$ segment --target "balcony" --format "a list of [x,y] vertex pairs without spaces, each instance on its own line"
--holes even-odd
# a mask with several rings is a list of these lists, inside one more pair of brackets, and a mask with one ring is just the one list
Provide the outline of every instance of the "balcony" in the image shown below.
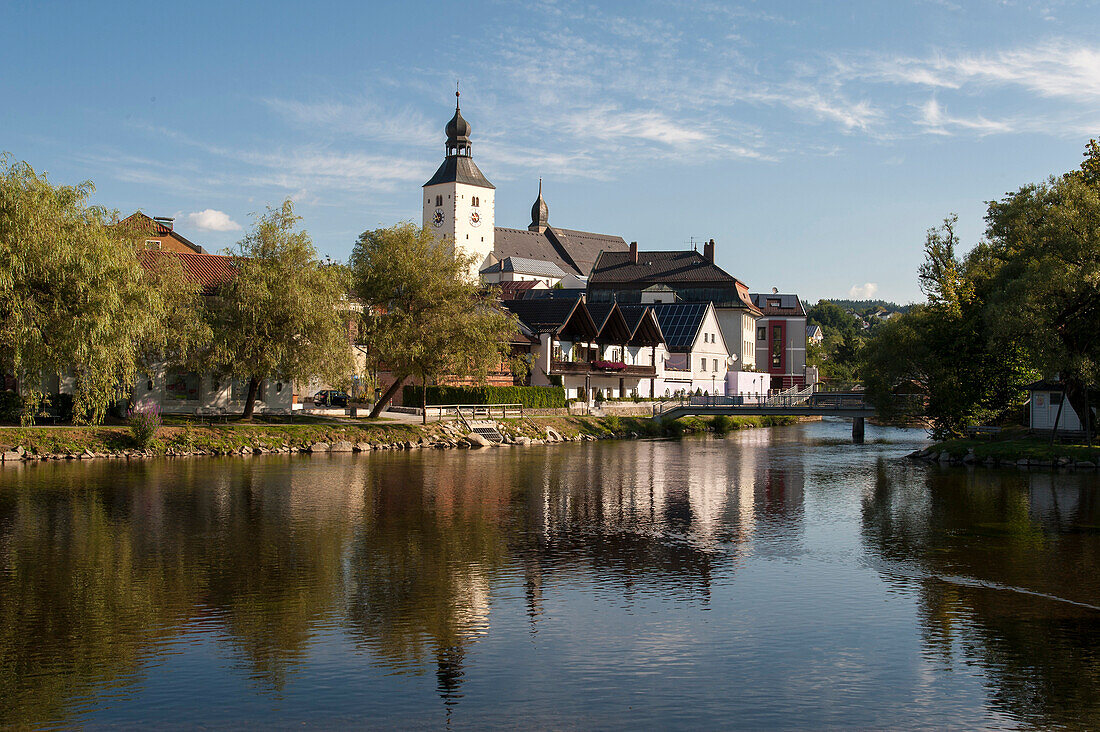
[[550,362],[550,375],[565,375],[569,374],[582,375],[590,375],[644,377],[656,377],[656,368],[652,365],[628,365],[602,361],[592,362],[585,361],[581,362],[554,361]]

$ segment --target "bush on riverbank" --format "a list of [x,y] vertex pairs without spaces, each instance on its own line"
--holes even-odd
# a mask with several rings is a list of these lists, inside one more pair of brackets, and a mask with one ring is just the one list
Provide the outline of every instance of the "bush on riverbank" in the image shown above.
[[960,459],[972,453],[976,460],[984,460],[993,459],[1012,462],[1022,459],[1034,461],[1055,461],[1065,458],[1075,462],[1082,461],[1100,463],[1100,446],[1089,447],[1083,444],[1064,444],[1057,442],[1051,446],[1049,436],[1035,435],[1016,435],[998,439],[954,439],[935,444],[924,451],[929,455],[936,453],[947,453],[954,458]]
[[[527,408],[566,408],[566,397],[564,387],[516,386],[427,386],[427,405],[476,404],[480,405],[499,404],[520,404]],[[408,405],[421,405],[423,386],[408,385],[403,388],[403,404]]]

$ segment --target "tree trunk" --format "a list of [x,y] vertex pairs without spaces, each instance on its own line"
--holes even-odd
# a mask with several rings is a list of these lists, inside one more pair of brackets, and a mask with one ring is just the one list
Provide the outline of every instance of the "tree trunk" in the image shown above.
[[256,400],[260,379],[253,375],[249,380],[249,385],[242,420],[247,421],[251,421],[254,411],[254,405]]
[[393,397],[399,388],[401,388],[407,378],[407,375],[396,379],[380,397],[369,415],[370,418],[377,418],[384,411],[385,407]]
[[426,378],[421,378],[422,386],[422,424],[427,425],[426,412]]

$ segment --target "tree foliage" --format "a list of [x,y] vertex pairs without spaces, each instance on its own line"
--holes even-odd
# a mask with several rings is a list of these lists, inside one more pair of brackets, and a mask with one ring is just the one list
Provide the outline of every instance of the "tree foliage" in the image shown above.
[[215,371],[250,382],[243,418],[251,419],[260,384],[265,380],[302,381],[319,376],[337,385],[347,381],[353,372],[349,332],[351,306],[347,298],[348,277],[346,267],[321,264],[307,232],[296,229],[300,219],[293,211],[293,204],[288,198],[277,208],[270,208],[256,219],[255,225],[230,253],[236,258],[237,276],[220,287],[209,305],[214,340],[207,359]]
[[362,233],[350,257],[355,293],[367,309],[361,333],[373,368],[392,371],[395,380],[373,411],[375,417],[407,378],[415,377],[426,385],[445,375],[465,377],[483,382],[490,369],[497,368],[508,355],[508,338],[515,328],[513,321],[467,274],[473,258],[437,244],[431,232],[408,223]]
[[[55,186],[25,163],[12,163],[9,156],[0,157],[0,353],[3,369],[16,378],[24,399],[24,421],[31,421],[47,394],[42,378],[55,374],[73,378],[73,418],[79,422],[100,422],[109,404],[133,385],[142,359],[159,348],[185,345],[172,333],[165,315],[195,295],[180,272],[165,267],[150,275],[139,263],[134,250],[142,232],[117,226],[117,214],[87,203],[94,188],[89,181],[73,186]],[[201,339],[201,333],[185,327],[189,337]]]

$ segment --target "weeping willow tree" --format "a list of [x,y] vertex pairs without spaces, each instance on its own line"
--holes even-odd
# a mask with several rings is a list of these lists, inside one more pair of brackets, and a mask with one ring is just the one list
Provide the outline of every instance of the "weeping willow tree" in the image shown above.
[[236,259],[237,277],[221,286],[209,304],[213,337],[209,360],[213,370],[249,382],[243,417],[251,420],[261,383],[265,380],[304,381],[318,376],[338,385],[349,380],[354,371],[349,334],[350,306],[347,299],[348,279],[346,267],[320,263],[308,233],[296,228],[301,218],[294,214],[292,200],[286,199],[279,208],[270,208],[258,217],[252,230],[230,252]]
[[[498,306],[491,295],[484,292],[477,281],[467,277],[474,257],[438,244],[430,231],[406,223],[362,233],[350,257],[355,292],[368,310],[363,326],[363,342],[367,344],[368,359],[373,368],[390,370],[395,379],[375,405],[371,416],[378,416],[395,393],[412,376],[426,386],[443,377],[461,377],[483,382],[491,369],[499,368],[509,355],[508,339],[516,330],[515,320]],[[426,388],[422,395],[422,407],[426,407]]]
[[117,213],[87,203],[94,187],[90,182],[58,187],[25,162],[14,163],[6,154],[0,158],[0,367],[17,380],[24,402],[23,422],[30,422],[48,397],[43,381],[47,375],[65,375],[73,378],[73,419],[81,423],[101,423],[109,404],[131,389],[142,363],[158,353],[192,350],[178,335],[186,332],[186,339],[202,339],[202,326],[179,327],[182,319],[197,323],[197,288],[186,280],[177,261],[166,261],[150,270],[143,269],[135,253],[143,232],[117,225]]

